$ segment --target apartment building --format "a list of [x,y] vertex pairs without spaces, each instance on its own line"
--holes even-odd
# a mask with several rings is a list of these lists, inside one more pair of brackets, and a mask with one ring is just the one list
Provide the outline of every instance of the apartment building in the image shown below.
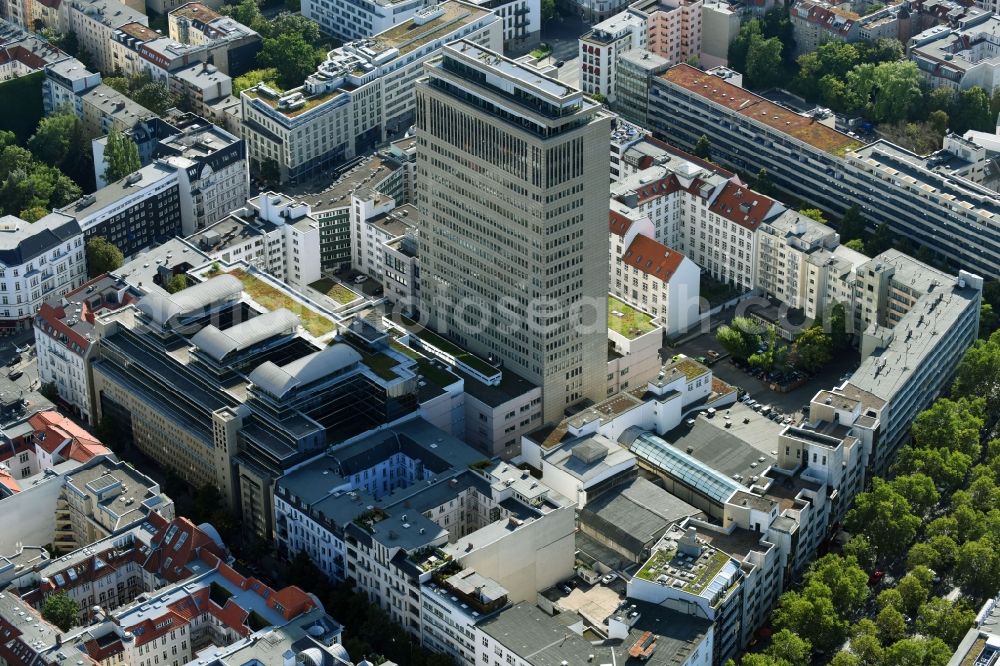
[[917,64],[923,78],[933,87],[944,87],[962,89],[978,86],[989,92],[1000,86],[1000,16],[974,7],[968,9],[965,15],[949,24],[934,26],[913,36],[907,44],[908,57]]
[[996,658],[998,640],[1000,636],[998,629],[1000,621],[1000,611],[996,597],[987,600],[980,609],[973,625],[963,638],[947,666],[958,666],[963,663],[987,663]]
[[622,53],[635,49],[646,49],[648,42],[648,30],[645,18],[627,10],[595,25],[579,39],[579,51],[580,87],[583,92],[592,95],[600,95],[613,102],[616,93],[615,76],[619,59]]
[[141,293],[121,280],[105,274],[61,295],[53,295],[43,303],[34,319],[35,346],[40,382],[55,385],[60,401],[74,410],[74,417],[86,424],[95,425],[94,414],[92,380],[88,365],[95,351],[94,323],[99,313],[117,309],[137,300]]
[[0,81],[6,81],[27,75],[59,62],[66,61],[69,66],[83,66],[79,62],[46,41],[20,28],[18,24],[0,18]]
[[75,34],[80,47],[89,54],[98,70],[105,74],[111,74],[117,69],[113,54],[114,32],[123,25],[136,23],[148,27],[148,20],[144,12],[133,8],[117,0],[67,0],[68,29]]
[[711,68],[728,65],[728,52],[729,46],[739,34],[740,22],[739,8],[723,0],[707,0],[702,6],[702,39],[699,63],[702,67]]
[[229,555],[212,526],[198,527],[186,518],[168,519],[152,512],[147,520],[123,532],[94,542],[56,559],[51,559],[22,573],[11,582],[23,600],[40,612],[48,596],[63,593],[79,604],[78,626],[86,626],[101,619],[109,612],[129,604],[141,594],[149,594],[172,582],[192,576],[204,552],[225,558]]
[[[156,116],[153,112],[98,80],[98,85],[82,89],[78,92],[79,104],[73,104],[73,108],[77,109],[88,137],[98,137],[106,135],[113,129],[123,132],[129,130],[139,123],[148,121]],[[66,92],[59,79],[53,77],[52,92],[53,96],[67,97]],[[72,81],[74,88],[80,87],[79,78]],[[90,81],[90,77],[83,79],[83,84]]]
[[699,320],[700,271],[697,265],[681,253],[656,240],[654,227],[648,216],[634,220],[612,209],[609,214],[610,240],[609,267],[609,288],[611,295],[631,306],[649,313],[668,335],[674,335],[687,329]]
[[541,8],[539,0],[471,0],[477,5],[484,9],[492,10],[502,21],[503,29],[503,52],[508,53],[521,53],[527,51],[539,42],[541,26]]
[[593,29],[580,38],[580,87],[587,94],[599,94],[613,102],[617,94],[616,73],[623,55],[627,52],[637,49],[647,50],[671,64],[699,58],[702,50],[702,17],[704,4],[702,0],[638,0],[622,12],[594,25]]
[[[433,580],[438,587],[463,589],[453,575],[465,571],[462,579],[474,572],[483,583],[486,598],[478,594],[478,601],[487,606],[500,601],[534,601],[538,592],[573,574],[573,507],[563,498],[507,463],[492,464],[472,448],[418,421],[408,421],[390,430],[376,433],[299,468],[278,482],[275,500],[277,522],[288,534],[278,540],[284,548],[306,547],[320,556],[327,576],[352,579],[359,590],[410,632],[458,657],[463,664],[475,660],[467,625],[460,634],[440,630],[443,612],[430,599],[439,599],[436,589],[425,589]],[[507,565],[516,558],[520,563],[515,568]]]
[[713,159],[751,174],[765,167],[776,186],[838,216],[855,204],[872,224],[886,223],[896,233],[984,276],[995,277],[1000,263],[1000,240],[987,221],[999,213],[995,191],[956,175],[936,171],[923,159],[884,140],[863,146],[858,140],[824,125],[822,118],[804,116],[748,92],[731,82],[685,65],[676,65],[661,76],[650,78],[649,128],[688,149],[705,133],[712,141]]
[[149,519],[150,514],[155,513],[167,520],[175,518],[173,501],[161,492],[159,485],[127,464],[118,461],[110,454],[97,454],[84,463],[71,459],[54,466],[50,473],[42,474],[23,483],[20,491],[0,500],[0,507],[5,511],[5,528],[0,538],[0,553],[14,552],[18,545],[50,546],[56,553],[69,552],[114,535],[120,534]]
[[29,417],[16,428],[9,429],[4,435],[4,449],[0,457],[0,468],[6,473],[3,494],[19,492],[21,485],[29,485],[24,482],[67,461],[86,463],[98,455],[111,455],[110,451],[91,435],[67,418],[54,411],[39,411]]
[[[258,33],[230,17],[219,14],[215,10],[200,2],[189,2],[170,11],[167,16],[169,37],[181,43],[197,46],[212,45],[212,63],[222,72],[232,77],[240,76],[254,67],[256,56],[262,45],[262,38]],[[224,48],[216,48],[221,44]]]
[[[555,421],[572,403],[604,397],[606,289],[604,243],[580,243],[577,239],[606,215],[602,193],[608,180],[604,143],[611,119],[578,91],[470,42],[462,41],[443,47],[441,60],[427,65],[425,78],[417,83],[417,181],[421,242],[421,310],[432,328],[479,355],[501,359],[506,367],[542,388],[544,421]],[[504,144],[523,157],[516,166],[508,163]],[[512,103],[527,120],[515,122],[505,108]],[[580,307],[585,303],[591,325],[586,327]],[[544,314],[535,310],[542,301],[551,304]],[[493,310],[501,303],[506,311],[502,315]],[[474,309],[471,319],[459,315]]]
[[417,209],[411,204],[404,204],[397,206],[393,199],[375,192],[364,190],[352,195],[351,218],[351,243],[352,269],[381,280],[385,272],[385,244],[409,234],[413,234],[418,226]]
[[926,163],[930,166],[981,185],[1000,193],[1000,153],[1000,134],[974,130],[970,130],[961,136],[951,133],[945,135],[941,151],[930,156]]
[[168,163],[157,161],[122,179],[81,198],[60,210],[60,215],[76,220],[86,239],[99,235],[113,243],[128,257],[179,234],[194,232],[195,222],[192,207],[186,204],[190,199],[190,184],[179,175],[179,170]]
[[[197,115],[173,110],[163,118],[152,117],[122,131],[137,144],[141,164],[145,167],[156,165],[167,171],[174,169],[180,189],[184,211],[193,221],[193,228],[202,228],[223,218],[232,211],[244,205],[249,194],[249,176],[243,140]],[[104,172],[106,168],[104,153],[107,143],[107,137],[92,140],[95,176],[98,187],[105,187]]]
[[226,503],[241,514],[244,525],[266,539],[272,534],[271,491],[273,481],[288,469],[326,447],[416,411],[450,431],[461,421],[460,382],[451,388],[429,381],[418,384],[415,360],[389,346],[387,335],[357,320],[335,339],[337,316],[273,278],[242,263],[229,274],[214,275],[212,265],[205,262],[188,279],[205,280],[172,295],[155,286],[135,305],[98,317],[99,356],[92,364],[97,412],[123,425],[123,436],[148,455],[198,487],[210,482],[222,490]]
[[222,220],[185,239],[213,259],[227,264],[243,262],[271,275],[297,290],[301,290],[321,278],[319,223],[310,215],[309,205],[296,202],[289,197],[272,192],[265,192],[246,201],[243,207],[235,210]]
[[325,189],[319,193],[299,196],[299,200],[310,206],[313,216],[320,224],[320,248],[322,267],[324,271],[335,271],[350,268],[353,260],[352,247],[361,247],[355,235],[361,231],[352,225],[352,203],[356,192],[367,191],[393,201],[397,206],[412,202],[413,165],[411,161],[403,152],[391,147],[364,158],[359,158]]
[[12,215],[0,216],[0,327],[10,330],[21,330],[29,327],[32,319],[44,301],[52,296],[77,287],[86,280],[86,262],[84,254],[84,235],[78,222],[68,215],[52,212],[32,224]]
[[868,261],[857,269],[854,283],[856,330],[861,331],[862,365],[842,386],[818,394],[811,402],[810,418],[834,422],[850,423],[863,432],[865,465],[876,474],[882,474],[908,433],[909,425],[920,411],[927,408],[947,384],[965,351],[976,340],[981,299],[982,278],[963,271],[952,277],[893,249]]
[[[540,666],[557,663],[628,663],[634,661],[656,666],[709,666],[713,661],[715,633],[711,623],[637,600],[630,600],[630,612],[610,617],[603,623],[593,627],[594,620],[584,611],[564,613],[574,621],[565,622],[566,616],[556,618],[529,602],[518,603],[484,620],[476,626],[477,664],[489,665]],[[584,628],[598,632],[602,640],[594,641],[582,633]]]
[[[301,87],[279,94],[263,84],[242,92],[242,129],[252,164],[256,169],[269,160],[279,168],[282,182],[307,178],[336,166],[368,151],[376,145],[400,135],[412,124],[414,109],[413,82],[420,74],[424,62],[438,53],[442,45],[457,39],[468,39],[490,49],[500,49],[502,42],[501,21],[493,12],[459,0],[448,1],[421,9],[413,16],[366,39],[349,43],[330,52],[327,59]],[[304,4],[303,15],[310,16]]]
[[48,115],[61,108],[69,109],[82,119],[84,115],[82,94],[86,91],[97,86],[101,83],[101,74],[88,71],[81,63],[73,59],[67,59],[48,65],[44,68],[45,78],[42,83],[42,97],[44,114]]
[[[340,666],[352,666],[341,643],[342,627],[326,614],[319,600],[294,586],[275,590],[256,579],[240,575],[222,558],[226,552],[211,526],[200,529],[183,519],[169,523],[149,523],[109,544],[100,544],[106,560],[84,550],[52,564],[70,567],[55,574],[53,580],[44,580],[23,599],[9,593],[3,598],[17,600],[0,604],[0,628],[13,639],[5,643],[3,657],[14,663],[65,663],[69,655],[80,664],[130,664],[148,666],[162,663],[177,666],[194,661],[200,655],[211,653],[215,664],[244,663],[237,660],[243,657],[263,663],[296,662]],[[61,634],[39,617],[28,601],[62,588],[75,597],[78,590],[91,590],[83,624]],[[100,596],[106,600],[104,605],[93,605]],[[145,588],[141,596],[131,600],[137,591]],[[121,587],[104,589],[114,581]]]
[[790,10],[789,15],[796,46],[796,56],[814,51],[823,44],[832,41],[853,42],[861,39],[862,20],[860,15],[820,0],[800,0]]

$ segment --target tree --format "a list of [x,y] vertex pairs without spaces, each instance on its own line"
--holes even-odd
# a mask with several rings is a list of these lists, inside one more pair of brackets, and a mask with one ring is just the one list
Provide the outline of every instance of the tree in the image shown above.
[[173,275],[167,282],[164,288],[168,293],[172,294],[187,288],[188,284],[187,274],[180,273],[179,274]]
[[876,229],[875,233],[870,237],[866,243],[866,254],[873,257],[891,248],[893,244],[894,236],[887,223],[881,223]]
[[887,588],[879,593],[876,599],[876,605],[880,610],[889,607],[896,609],[897,611],[901,611],[904,607],[902,596],[898,590],[894,588]]
[[958,92],[957,100],[954,106],[953,117],[953,131],[959,134],[963,134],[968,130],[990,131],[994,130],[993,117],[990,108],[990,99],[986,92],[978,85]]
[[104,179],[106,183],[112,183],[128,176],[141,168],[137,144],[129,137],[125,135],[116,128],[112,128],[108,135],[104,153],[105,164]]
[[985,426],[991,431],[1000,418],[1000,331],[993,333],[988,340],[979,340],[965,353],[958,367],[952,389],[952,398],[971,397],[981,397],[985,399]]
[[884,650],[877,636],[877,627],[869,620],[862,620],[872,625],[872,632],[857,632],[852,638],[850,642],[850,649],[858,658],[861,666],[880,666],[883,660]]
[[102,236],[94,236],[86,243],[86,258],[89,277],[96,277],[115,270],[124,263],[124,257],[120,249]]
[[829,651],[839,646],[847,636],[849,624],[838,616],[833,604],[830,589],[819,581],[812,581],[800,590],[787,592],[780,597],[778,606],[772,616],[774,626],[780,630],[787,629],[801,638],[810,642],[816,650]]
[[78,618],[80,611],[79,605],[74,599],[63,592],[58,592],[47,597],[44,601],[42,607],[42,617],[65,633],[78,624]]
[[541,0],[541,13],[542,21],[550,21],[555,17],[556,11],[556,4],[555,0]]
[[878,122],[896,122],[909,117],[913,109],[922,103],[919,70],[913,61],[901,61],[899,62],[884,62],[877,65],[874,71],[874,100],[872,106],[872,116]]
[[300,35],[292,33],[282,33],[276,37],[264,39],[262,48],[258,55],[258,62],[277,71],[279,84],[287,89],[301,85],[306,78],[315,71],[318,59],[316,49]]
[[866,569],[870,569],[875,565],[876,554],[868,538],[863,534],[858,534],[853,536],[843,547],[843,553],[845,557],[854,557],[860,566]]
[[821,327],[813,326],[802,333],[795,341],[793,345],[793,353],[796,359],[796,366],[809,372],[815,372],[825,366],[832,359],[833,343],[831,337],[824,333]]
[[934,110],[928,116],[928,121],[932,129],[938,134],[943,137],[947,132],[950,119],[947,112],[940,110]]
[[861,253],[865,253],[865,245],[863,240],[855,238],[843,244],[850,249]]
[[935,486],[934,480],[925,474],[915,473],[916,474],[899,475],[891,481],[891,487],[908,501],[914,513],[919,516],[925,515],[939,501],[939,494]]
[[921,634],[941,639],[952,649],[955,649],[975,620],[976,614],[964,601],[953,603],[941,597],[934,597],[921,606],[916,617],[916,630]]
[[745,83],[747,88],[767,88],[777,84],[781,79],[783,70],[782,63],[782,42],[776,37],[765,39],[759,35],[755,35],[751,39],[747,53],[746,60]]
[[761,168],[756,176],[754,180],[754,189],[763,195],[770,196],[774,193],[774,187],[769,174],[766,168]]
[[266,183],[277,184],[280,180],[280,168],[277,162],[273,158],[269,158],[262,161],[259,171],[260,176]]
[[979,339],[987,339],[1000,325],[1000,313],[997,312],[990,303],[983,302],[981,306],[980,318],[979,335]]
[[809,641],[793,633],[786,628],[781,630],[773,635],[771,644],[765,653],[780,664],[788,664],[792,666],[806,666],[810,663],[812,647]]
[[256,0],[243,0],[236,5],[226,5],[221,8],[222,13],[233,18],[240,23],[260,32],[257,28],[260,24],[265,22],[259,6]]
[[830,662],[830,666],[861,666],[860,658],[851,652],[845,650],[841,650],[834,655]]
[[38,159],[56,167],[61,167],[66,159],[70,149],[71,136],[75,128],[79,123],[78,117],[70,112],[59,112],[44,118],[40,121],[33,136],[29,140],[27,145],[32,154]]
[[878,629],[879,638],[882,643],[887,646],[898,641],[904,637],[906,633],[906,622],[901,612],[892,606],[885,606],[880,611],[876,617],[875,622]]
[[921,521],[918,517],[913,515],[909,503],[885,481],[874,477],[870,492],[859,493],[855,500],[855,505],[848,513],[845,519],[845,526],[848,531],[867,534],[879,558],[891,558],[904,552],[915,535]]
[[913,437],[918,446],[934,448],[944,448],[965,454],[971,457],[978,457],[980,452],[979,435],[984,426],[984,415],[985,401],[981,399],[973,399],[965,398],[954,401],[943,397],[933,403],[931,407],[918,415],[911,427]]
[[861,568],[854,556],[842,557],[835,555],[827,555],[813,562],[804,578],[804,585],[818,580],[830,590],[834,607],[840,616],[849,616],[863,606],[869,595],[868,576]]
[[848,240],[860,239],[864,236],[866,228],[866,222],[861,214],[860,210],[856,205],[852,205],[844,214],[837,225],[841,240],[845,242]]
[[817,208],[805,208],[798,210],[800,214],[822,224],[827,224],[827,221],[822,211]]
[[832,345],[833,351],[841,351],[851,346],[852,328],[846,314],[846,309],[843,303],[835,302],[831,307],[828,319],[828,332]]
[[903,603],[903,611],[912,616],[916,614],[921,605],[927,600],[929,593],[928,589],[921,580],[920,577],[911,571],[899,581],[896,588],[900,595]]
[[755,18],[742,24],[737,35],[729,45],[728,54],[728,62],[730,67],[737,71],[742,72],[746,72],[747,58],[751,41],[755,36],[760,37],[764,36],[761,21]]
[[276,69],[272,68],[258,69],[249,71],[242,75],[233,79],[233,96],[239,97],[241,92],[262,83],[275,90],[280,93],[281,89],[277,82],[278,74]]
[[734,317],[729,325],[720,326],[716,333],[716,338],[729,354],[741,360],[745,360],[755,353],[761,344],[760,331],[760,326],[753,321],[746,317]]
[[945,449],[923,448],[912,446],[908,446],[900,450],[893,469],[899,474],[923,473],[933,479],[936,486],[941,486],[949,491],[958,487],[964,479],[971,465],[971,458],[966,454]]
[[43,382],[39,388],[39,393],[49,401],[55,403],[59,396],[57,387],[54,382]]
[[695,156],[705,160],[711,160],[711,144],[710,140],[706,134],[702,134],[696,143],[692,152]]
[[960,546],[954,570],[954,575],[956,580],[968,594],[981,599],[995,594],[1000,587],[1000,553],[995,543],[988,539],[969,541]]
[[930,544],[921,542],[913,545],[910,549],[907,555],[907,569],[917,566],[923,566],[931,568],[936,568],[940,566],[940,556],[937,550]]
[[899,641],[885,650],[883,662],[885,666],[945,666],[951,658],[952,652],[942,640],[935,638],[908,638]]

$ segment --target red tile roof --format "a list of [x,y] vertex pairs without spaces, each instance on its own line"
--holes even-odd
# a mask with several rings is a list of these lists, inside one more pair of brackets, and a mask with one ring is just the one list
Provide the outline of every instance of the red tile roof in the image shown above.
[[13,493],[20,492],[21,489],[18,483],[13,477],[10,472],[0,467],[0,485],[2,485]]
[[113,453],[88,432],[68,418],[54,411],[37,412],[28,419],[33,431],[35,445],[51,455],[56,453],[65,460],[72,460],[80,462],[86,462],[99,455],[108,455]]
[[672,250],[654,239],[638,234],[624,253],[622,259],[624,263],[663,281],[668,282],[678,268],[685,257],[679,252]]
[[725,107],[734,113],[750,118],[816,148],[830,153],[839,154],[862,146],[859,141],[821,123],[813,118],[802,116],[722,79],[686,64],[678,64],[663,73],[661,78],[692,93]]
[[609,227],[611,233],[620,236],[624,236],[632,226],[633,220],[622,214],[613,210],[609,210]]
[[711,211],[754,232],[763,221],[767,218],[777,202],[748,188],[728,181],[709,208]]

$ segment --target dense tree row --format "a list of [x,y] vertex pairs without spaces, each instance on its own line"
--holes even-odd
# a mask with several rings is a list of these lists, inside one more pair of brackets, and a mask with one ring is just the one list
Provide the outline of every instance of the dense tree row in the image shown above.
[[[900,451],[887,479],[875,478],[867,491],[859,494],[845,519],[844,528],[854,535],[840,555],[830,553],[812,564],[799,585],[783,594],[771,618],[777,632],[766,651],[742,657],[745,666],[804,666],[815,662],[815,655],[830,655],[833,666],[944,666],[974,620],[977,604],[1000,591],[1000,439],[993,439],[1000,411],[1000,332],[979,341],[964,355],[948,398],[940,398],[912,423],[912,442]],[[872,597],[868,570],[903,571],[899,580]],[[954,602],[941,596],[954,586],[961,587],[962,597]]]

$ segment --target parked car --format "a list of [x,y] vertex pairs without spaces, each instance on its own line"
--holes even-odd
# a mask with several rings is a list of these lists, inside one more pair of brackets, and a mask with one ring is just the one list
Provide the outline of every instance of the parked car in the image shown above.
[[8,374],[8,379],[12,380],[16,380],[23,376],[23,372],[19,370],[16,370]]
[[17,354],[14,356],[8,361],[7,366],[11,367],[15,366],[22,360],[20,354]]
[[611,584],[616,579],[616,575],[612,573],[608,573],[601,578],[601,582],[606,585]]
[[869,578],[868,585],[870,586],[874,586],[881,582],[884,577],[884,571],[880,569],[875,569],[871,574]]
[[367,279],[367,275],[360,275],[354,278],[354,283],[356,284],[360,284],[364,283]]

